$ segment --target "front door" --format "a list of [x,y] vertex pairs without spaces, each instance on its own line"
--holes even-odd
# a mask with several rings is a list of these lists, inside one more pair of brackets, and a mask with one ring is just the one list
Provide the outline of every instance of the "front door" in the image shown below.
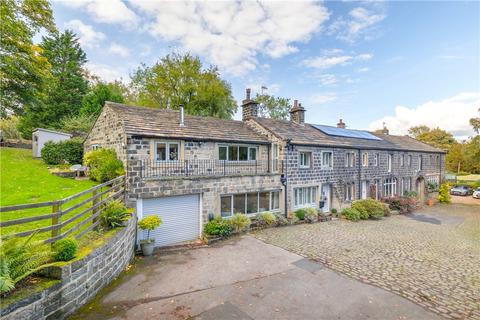
[[361,196],[362,199],[366,199],[367,197],[367,181],[362,181],[361,186],[362,193]]
[[324,201],[324,205],[321,211],[325,213],[330,211],[330,204],[331,198],[330,193],[330,185],[322,185],[322,201]]

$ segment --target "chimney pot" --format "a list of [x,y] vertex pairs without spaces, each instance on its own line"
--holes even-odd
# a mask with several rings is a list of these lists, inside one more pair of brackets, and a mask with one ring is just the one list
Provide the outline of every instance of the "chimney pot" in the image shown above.
[[298,105],[298,100],[294,100],[294,104],[293,107],[297,107]]
[[297,124],[304,125],[305,115],[305,110],[301,105],[301,103],[298,103],[298,100],[294,100],[294,102],[293,106],[290,111],[290,121],[297,123]]
[[252,89],[248,88],[246,90],[246,100],[250,100],[251,94],[251,90]]
[[339,119],[339,123],[338,121],[337,126],[339,128],[345,129],[346,125],[343,121],[343,119]]
[[180,105],[180,122],[179,124],[182,128],[184,125],[184,106],[182,105]]
[[258,104],[255,100],[251,100],[251,89],[247,87],[246,92],[246,98],[242,103],[242,120],[244,121],[250,118],[254,118],[258,116]]

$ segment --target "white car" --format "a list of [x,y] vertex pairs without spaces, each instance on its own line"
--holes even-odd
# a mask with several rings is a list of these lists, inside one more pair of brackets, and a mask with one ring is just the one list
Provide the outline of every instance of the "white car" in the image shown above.
[[474,197],[472,198],[475,198],[480,199],[480,187],[478,188],[474,191],[474,192],[472,196]]

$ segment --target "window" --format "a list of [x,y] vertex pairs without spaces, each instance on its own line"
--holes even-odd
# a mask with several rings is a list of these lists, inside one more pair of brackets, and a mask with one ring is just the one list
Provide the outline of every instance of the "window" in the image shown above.
[[301,207],[316,206],[316,197],[317,187],[301,187],[299,188],[294,188],[294,207],[297,207],[295,208]]
[[156,143],[155,154],[155,160],[158,161],[175,161],[179,160],[179,143],[175,142],[158,142]]
[[401,184],[400,193],[404,195],[408,192],[411,191],[411,179],[410,177],[406,177],[401,179]]
[[347,183],[345,186],[345,201],[353,201],[355,197],[355,184],[353,183]]
[[273,144],[272,147],[272,168],[275,173],[278,169],[279,150],[279,148],[278,144]]
[[393,159],[393,155],[392,154],[388,154],[388,172],[392,172]]
[[409,154],[407,159],[408,159],[407,165],[410,167],[412,166],[412,156],[410,155]]
[[253,161],[257,160],[257,147],[253,147],[234,145],[219,145],[219,160],[230,161]]
[[384,188],[383,192],[385,197],[390,197],[395,195],[397,191],[396,189],[397,187],[396,179],[394,178],[386,178],[384,181]]
[[322,151],[322,165],[321,163],[322,168],[326,169],[330,169],[333,168],[333,156],[332,152],[328,151]]
[[418,169],[419,171],[422,170],[423,165],[422,161],[422,157],[420,154],[418,157]]
[[374,155],[374,166],[378,166],[379,153],[378,155],[378,153]]
[[400,157],[400,166],[403,167],[404,165],[405,156],[403,153]]
[[440,164],[440,156],[438,155],[436,155],[436,161],[435,159],[436,165],[438,165]]
[[433,155],[430,155],[430,160],[429,164],[432,165],[434,164]]
[[221,196],[221,217],[229,217],[236,213],[252,215],[260,212],[271,211],[278,211],[280,202],[280,191],[269,191],[265,192],[259,192],[243,193]]
[[355,153],[351,152],[347,152],[346,154],[345,161],[345,166],[348,167],[354,167],[355,163]]
[[310,168],[311,162],[311,152],[301,152],[299,153],[299,157],[300,167],[303,168]]
[[[101,147],[97,144],[93,144],[92,146],[92,150],[97,150]],[[35,138],[37,138],[36,135]]]
[[366,152],[362,154],[362,166],[364,167],[368,167],[368,152],[367,154]]

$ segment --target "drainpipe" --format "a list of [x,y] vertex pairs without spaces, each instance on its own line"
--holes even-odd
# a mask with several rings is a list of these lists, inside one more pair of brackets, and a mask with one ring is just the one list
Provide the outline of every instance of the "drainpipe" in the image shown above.
[[361,165],[362,160],[361,155],[361,151],[362,150],[358,149],[358,186],[359,184],[358,191],[358,199],[361,199],[362,190],[360,189],[362,188],[361,181]]
[[285,160],[284,173],[281,178],[281,181],[284,186],[285,194],[285,202],[284,207],[285,213],[285,217],[288,218],[288,155],[290,150],[292,146],[291,144],[291,140],[289,139],[286,144],[285,149]]

